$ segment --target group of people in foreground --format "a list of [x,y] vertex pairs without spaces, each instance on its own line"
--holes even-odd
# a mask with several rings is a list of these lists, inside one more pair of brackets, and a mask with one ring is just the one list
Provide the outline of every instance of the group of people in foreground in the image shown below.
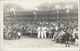
[[37,21],[36,25],[35,23],[34,25],[35,22],[32,23],[28,22],[22,22],[18,23],[20,22],[16,23],[15,21],[14,25],[12,22],[10,26],[9,24],[11,23],[8,24],[8,22],[6,26],[5,24],[3,28],[4,30],[3,31],[3,35],[4,39],[18,39],[16,38],[20,39],[23,35],[24,37],[24,34],[28,34],[29,33],[33,35],[35,34],[35,37],[36,35],[38,39],[51,38],[52,38],[52,41],[55,41],[57,43],[65,43],[67,48],[69,45],[70,47],[71,42],[72,43],[78,46],[79,35],[78,32],[78,28],[77,23],[78,25],[77,21],[74,21],[71,23],[67,21],[64,21],[64,24],[62,20],[62,23],[61,21],[57,22],[52,21],[54,22],[51,22],[47,21],[49,22],[45,21],[41,22],[42,21]]
[[[75,44],[77,47],[79,42],[78,29],[76,28],[72,30],[71,29],[64,30],[64,29],[59,29],[59,27],[56,24],[55,27],[50,29],[50,28],[48,28],[46,26],[40,26],[38,27],[37,32],[38,32],[38,35],[37,36],[38,39],[42,38],[43,39],[43,38],[47,38],[47,34],[49,36],[51,35],[52,36],[52,41],[55,41],[56,43],[65,43],[66,44],[66,47],[69,47],[71,43]],[[52,30],[52,32],[50,30]],[[49,35],[48,34],[49,34]]]

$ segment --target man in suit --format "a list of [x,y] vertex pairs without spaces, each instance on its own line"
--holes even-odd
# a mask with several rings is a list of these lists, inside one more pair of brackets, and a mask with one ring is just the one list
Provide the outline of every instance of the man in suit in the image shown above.
[[78,31],[79,30],[75,29],[73,31],[73,37],[75,45],[78,46],[79,38]]
[[66,47],[70,47],[70,43],[69,42],[71,38],[71,36],[69,32],[69,30],[65,32],[65,36],[63,37],[65,37],[65,41]]

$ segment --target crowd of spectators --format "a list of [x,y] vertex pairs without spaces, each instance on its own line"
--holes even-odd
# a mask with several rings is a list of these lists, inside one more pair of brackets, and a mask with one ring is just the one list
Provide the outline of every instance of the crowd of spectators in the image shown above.
[[[55,20],[47,20],[47,21],[46,20],[36,20],[36,21],[30,21],[29,19],[28,21],[22,21],[20,22],[20,21],[9,21],[8,22],[6,21],[6,22],[4,22],[3,32],[5,33],[3,35],[6,35],[12,33],[14,31],[17,32],[17,31],[21,31],[23,35],[24,33],[37,33],[37,28],[38,28],[38,26],[45,26],[48,27],[50,29],[52,28],[52,29],[55,29],[53,28],[55,24],[59,27],[59,29],[68,30],[68,29],[71,29],[71,30],[75,29],[75,28],[78,29],[78,20],[75,19],[68,19],[67,21],[66,19],[61,19],[61,20],[59,19],[57,20],[55,19]],[[4,36],[4,37],[6,37]],[[5,39],[6,39],[6,38]]]
[[[54,19],[52,20],[35,20],[37,21],[31,20],[21,21],[15,20],[17,21],[5,21],[3,25],[3,38],[8,40],[15,39],[20,39],[20,37],[21,35],[21,37],[26,36],[32,37],[32,38],[36,37],[37,39],[37,33],[38,35],[37,28],[40,26],[44,26],[48,28],[49,30],[48,32],[47,30],[47,34],[46,32],[47,36],[46,34],[47,38],[53,38],[53,36],[55,33],[55,26],[58,26],[58,30],[59,32],[62,31],[63,30],[64,31],[68,31],[69,29],[70,34],[73,34],[75,28],[78,32],[78,20],[76,19]],[[18,32],[22,33],[21,34],[20,36],[19,35],[18,37]],[[59,37],[59,35],[56,36]],[[61,33],[59,33],[59,34],[60,34]],[[59,41],[60,41],[60,40],[59,39]]]

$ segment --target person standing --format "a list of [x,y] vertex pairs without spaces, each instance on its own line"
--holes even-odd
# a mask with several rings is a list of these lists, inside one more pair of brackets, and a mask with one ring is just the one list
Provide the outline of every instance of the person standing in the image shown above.
[[78,35],[78,30],[74,29],[73,34],[73,38],[75,42],[75,45],[78,46],[79,39],[78,41],[79,38]]
[[70,33],[67,31],[66,30],[65,34],[64,38],[65,36],[65,41],[66,47],[70,47],[70,45],[69,41],[71,37]]
[[44,36],[44,27],[41,27],[41,37],[43,40]]
[[17,33],[18,39],[22,38],[21,37],[21,32],[19,30]]
[[41,27],[39,26],[37,30],[38,33],[37,38],[40,38],[41,34]]
[[53,37],[53,40],[51,41],[55,41],[57,36],[58,36],[58,26],[56,24],[54,28],[55,30]]
[[47,27],[44,26],[43,29],[43,35],[45,39],[46,37]]

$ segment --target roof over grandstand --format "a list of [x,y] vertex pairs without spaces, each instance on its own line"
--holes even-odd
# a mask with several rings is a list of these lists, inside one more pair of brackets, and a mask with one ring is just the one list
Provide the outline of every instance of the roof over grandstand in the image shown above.
[[[57,1],[53,0],[48,1],[50,0],[38,0],[40,1],[36,0],[32,1],[34,0],[10,0],[12,1],[8,0],[6,2],[6,0],[2,3],[4,3],[4,17],[14,17],[12,16],[19,17],[27,17],[25,18],[30,17],[34,17],[34,11],[38,18],[39,17],[51,17],[49,16],[54,17],[52,16],[56,17],[57,15],[57,10],[60,12],[58,13],[59,17],[61,16],[62,17],[67,16],[67,11],[66,13],[67,8],[66,10],[65,6],[71,7],[69,6],[74,6],[71,8],[69,8],[69,11],[68,16],[78,16],[78,0],[68,0],[70,1],[62,0],[57,0],[59,1],[55,0]],[[59,5],[61,7],[59,9],[55,8],[56,5]],[[10,13],[11,8],[13,11],[11,12]],[[41,7],[42,7],[42,8],[41,9]],[[14,10],[14,9],[15,9],[16,10]],[[14,12],[14,15],[13,13]]]

